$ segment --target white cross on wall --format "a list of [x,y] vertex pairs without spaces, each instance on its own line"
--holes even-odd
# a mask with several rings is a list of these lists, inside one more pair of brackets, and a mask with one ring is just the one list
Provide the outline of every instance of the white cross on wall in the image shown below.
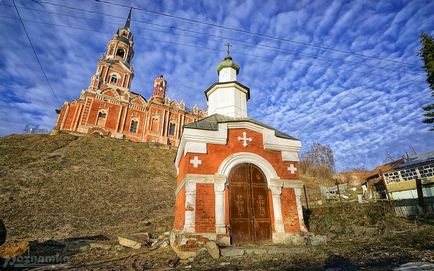
[[247,141],[248,141],[252,142],[252,138],[248,137],[250,138],[247,138],[247,133],[245,131],[241,134],[243,134],[243,137],[238,136],[238,138],[236,138],[240,141],[243,141],[243,145],[245,148],[248,144]]
[[294,173],[298,170],[297,169],[294,165],[295,164],[290,164],[290,167],[289,165],[288,169],[291,173],[292,174],[296,174]]
[[198,168],[198,166],[203,162],[197,158],[199,157],[197,156],[194,157],[194,158],[190,160],[190,163],[193,164],[194,168]]

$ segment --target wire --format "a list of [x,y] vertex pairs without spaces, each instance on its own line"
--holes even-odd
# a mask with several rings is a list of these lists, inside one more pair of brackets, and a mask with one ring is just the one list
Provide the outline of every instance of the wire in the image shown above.
[[23,27],[25,33],[32,49],[38,63],[46,81],[53,95],[58,103],[60,104],[60,101],[55,93],[49,80],[40,61],[34,46],[31,40],[24,23],[22,18],[17,7],[15,3],[15,0],[12,0],[13,4],[14,7],[18,15],[20,21]]
[[[100,3],[122,7],[135,9],[142,12],[150,14],[162,16],[170,18],[189,22],[204,25],[218,28],[235,32],[247,34],[253,36],[261,37],[279,41],[291,43],[310,47],[320,49],[331,51],[339,53],[351,55],[383,61],[415,67],[419,67],[418,65],[405,62],[388,59],[380,57],[372,56],[354,52],[337,49],[335,48],[317,45],[312,44],[283,38],[279,38],[265,34],[261,34],[252,32],[246,30],[233,28],[220,25],[187,18],[160,12],[151,11],[141,8],[130,5],[121,4],[103,0],[93,0]],[[44,1],[40,0],[41,3],[51,3]]]
[[[152,39],[140,38],[143,40],[162,43],[166,43],[195,48],[203,50],[210,50],[216,52],[223,52],[223,50],[218,50],[214,48],[204,47],[206,46],[200,46],[193,44],[179,42],[159,40],[157,39]],[[111,34],[111,32],[94,30],[66,25],[36,21],[32,20],[24,19],[24,21],[36,23],[40,24],[51,25],[56,27],[60,27],[79,30],[94,32],[106,34]],[[289,60],[278,58],[271,60],[267,57],[250,54],[247,54],[243,52],[233,50],[232,52],[239,55],[243,55],[249,57],[258,58],[263,59],[270,62],[274,61],[278,61],[288,63]],[[376,73],[376,74],[365,72],[357,70],[351,70],[351,71],[367,75],[374,76],[387,77],[391,79],[389,75],[384,75]],[[313,64],[309,62],[304,62],[302,63],[296,63],[292,62],[291,64],[297,66],[307,65],[320,67],[324,69],[324,65]],[[14,19],[16,18],[5,16],[1,16],[0,14],[0,18],[5,18]],[[406,80],[412,82],[422,82],[422,80]],[[327,68],[337,68],[339,67],[329,65]],[[345,70],[344,68],[340,70]]]
[[[166,28],[178,30],[184,32],[224,39],[247,44],[253,44],[249,47],[261,47],[269,50],[276,51],[293,53],[294,54],[306,56],[317,59],[320,58],[336,61],[340,61],[345,62],[342,64],[348,64],[353,65],[357,67],[361,65],[374,69],[382,69],[395,72],[399,72],[399,70],[392,68],[379,66],[375,66],[363,63],[360,63],[343,59],[339,59],[327,56],[315,55],[297,51],[265,45],[258,44],[238,39],[206,33],[174,27],[137,20],[133,20],[133,21],[149,25]],[[124,19],[124,17],[114,15],[110,15],[105,13],[93,11],[88,10],[79,8],[66,6],[52,3],[45,3],[45,4],[76,10],[104,16],[117,18]],[[40,12],[77,18],[88,20],[92,20],[93,19],[85,18],[80,16],[76,16],[69,14],[60,13],[43,10],[29,8],[23,7],[19,7],[25,9]],[[418,72],[410,71],[405,72],[421,76],[426,76],[423,74]],[[167,32],[160,31],[153,29],[145,28],[141,28],[144,29],[160,32],[167,33]],[[116,23],[110,23],[113,24],[118,24]]]

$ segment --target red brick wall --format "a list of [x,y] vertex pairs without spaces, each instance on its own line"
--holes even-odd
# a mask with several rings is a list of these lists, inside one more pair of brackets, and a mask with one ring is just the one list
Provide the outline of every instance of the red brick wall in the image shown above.
[[185,188],[182,188],[180,192],[178,194],[176,198],[175,209],[174,228],[177,229],[182,230],[184,226],[185,222]]
[[62,122],[64,117],[65,117],[66,107],[66,105],[62,105],[64,106],[62,107],[60,112],[58,118],[56,125],[56,128],[59,129],[60,129],[61,125]]
[[293,188],[283,188],[282,190],[281,199],[281,203],[283,220],[285,231],[286,232],[298,232],[300,231],[300,227],[297,209],[295,192]]
[[73,127],[71,127],[75,112],[76,112],[77,106],[76,104],[70,104],[68,112],[66,116],[66,117],[63,129],[65,129],[69,130]]
[[[228,142],[226,145],[210,144],[207,145],[207,154],[192,153],[188,153],[181,159],[180,168],[185,167],[180,173],[179,179],[182,179],[181,172],[185,173],[204,174],[214,174],[217,172],[218,168],[225,158],[234,153],[241,152],[250,152],[259,155],[268,161],[274,168],[281,179],[291,179],[298,180],[298,170],[293,175],[288,169],[291,163],[296,167],[298,167],[298,163],[294,161],[282,161],[281,151],[276,151],[264,150],[263,143],[263,134],[247,129],[229,129],[228,134]],[[243,147],[242,142],[238,141],[237,137],[242,135],[245,130],[247,133],[247,137],[251,137],[253,141],[248,143],[248,147]],[[189,162],[195,155],[203,162],[198,168],[194,168]]]
[[196,208],[195,212],[196,218],[195,231],[198,233],[215,232],[215,203],[214,184],[196,184]]
[[[132,108],[128,108],[126,117],[123,112],[127,109],[125,104],[115,104],[110,102],[97,99],[93,99],[93,101],[86,117],[87,123],[80,121],[79,124],[88,128],[96,125],[99,109],[108,109],[107,118],[103,129],[97,129],[104,132],[108,131],[112,134],[119,132],[123,134],[126,139],[138,142],[158,142],[164,144],[178,145],[181,134],[177,133],[173,136],[165,135],[161,137],[161,129],[168,130],[168,123],[173,120],[176,124],[176,130],[180,129],[183,117],[185,117],[191,120],[193,115],[190,113],[171,108],[167,105],[151,103],[149,108],[145,111],[139,110]],[[75,110],[77,110],[79,104],[84,104],[81,100],[77,100],[70,104],[70,112],[65,116],[66,106],[62,107],[55,127],[59,129],[64,118],[65,122],[64,130],[75,130],[74,123],[78,121],[79,115],[74,119]],[[130,133],[131,119],[135,116],[139,118],[139,125],[136,133]],[[158,113],[160,117],[155,124],[156,131],[151,133],[152,123],[152,117],[154,112]],[[95,98],[94,93],[86,92],[85,97]],[[161,123],[163,110],[166,112],[163,126]],[[111,96],[115,96],[111,90],[102,95]],[[136,104],[142,100],[135,98]],[[96,129],[89,129],[90,133]],[[119,118],[119,111],[121,113]],[[83,108],[81,113],[83,113]]]

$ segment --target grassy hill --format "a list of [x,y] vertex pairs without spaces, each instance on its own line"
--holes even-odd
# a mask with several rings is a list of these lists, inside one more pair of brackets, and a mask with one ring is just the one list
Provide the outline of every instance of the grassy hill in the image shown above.
[[76,136],[62,133],[54,136],[44,135],[11,135],[0,139],[0,217],[4,222],[8,230],[8,240],[46,240],[98,234],[132,233],[145,230],[156,232],[162,232],[170,229],[174,208],[174,196],[176,172],[173,163],[175,151],[151,146],[147,144],[129,142],[91,136]]
[[[92,266],[91,270],[122,270],[158,268],[163,269],[171,265],[177,266],[177,270],[184,270],[187,264],[194,270],[219,270],[228,259],[222,258],[216,261],[206,254],[192,263],[179,263],[174,252],[167,247],[155,250],[144,248],[138,254],[135,250],[113,247],[107,250],[99,249],[88,249],[81,252],[81,246],[93,241],[87,237],[103,236],[108,238],[112,244],[117,244],[116,235],[125,235],[141,232],[148,232],[156,236],[170,229],[173,221],[175,180],[176,174],[173,162],[175,151],[151,145],[90,136],[77,136],[61,133],[55,136],[41,135],[12,135],[0,139],[0,218],[7,225],[9,241],[26,240],[31,242],[32,255],[53,255],[58,252],[71,256],[70,266]],[[347,203],[328,207],[315,208],[306,213],[311,232],[327,236],[329,241],[326,247],[287,248],[293,254],[271,255],[252,255],[237,259],[230,259],[230,265],[224,269],[273,269],[317,270],[332,262],[341,262],[364,269],[387,270],[410,261],[433,261],[434,232],[431,220],[410,222],[395,217],[388,205],[378,204],[361,205]],[[320,182],[305,176],[301,176],[309,189],[314,190]]]

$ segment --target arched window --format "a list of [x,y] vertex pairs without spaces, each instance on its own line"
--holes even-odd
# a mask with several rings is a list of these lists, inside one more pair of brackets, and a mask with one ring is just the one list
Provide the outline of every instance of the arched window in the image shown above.
[[131,121],[130,128],[130,132],[133,133],[137,133],[138,124],[138,120],[134,119],[132,120]]
[[113,74],[112,74],[110,78],[110,83],[115,84],[118,82],[118,78],[117,75]]
[[98,112],[97,121],[97,125],[100,126],[104,126],[106,121],[107,115],[106,111],[104,110],[102,110]]
[[123,58],[125,53],[123,49],[121,48],[117,50],[116,55],[117,56],[121,57],[122,58]]
[[170,122],[169,125],[168,132],[169,136],[174,136],[175,134],[175,132],[176,124],[172,122]]

